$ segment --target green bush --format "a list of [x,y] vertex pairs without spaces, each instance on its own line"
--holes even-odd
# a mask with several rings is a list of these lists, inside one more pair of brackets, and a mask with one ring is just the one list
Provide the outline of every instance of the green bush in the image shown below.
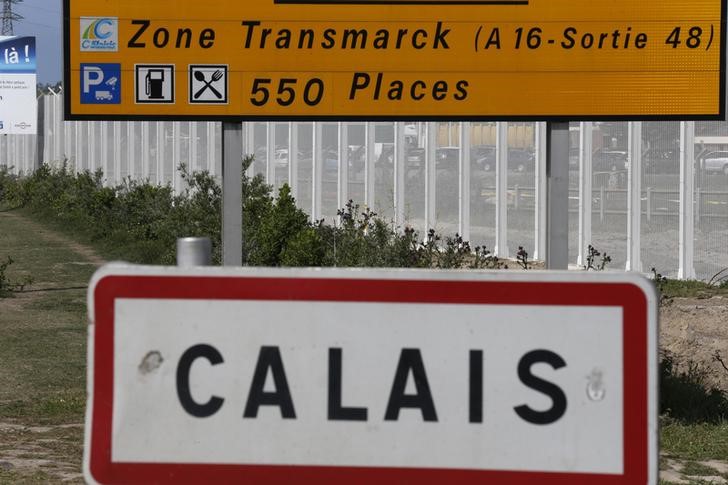
[[[296,206],[288,186],[284,185],[280,190],[277,198],[269,203],[261,213],[257,221],[257,230],[249,235],[252,241],[247,260],[249,264],[263,266],[280,266],[284,258],[289,264],[306,255],[298,255],[294,258],[291,254],[287,255],[290,243],[294,240],[297,255],[305,247],[304,240],[311,238],[306,238],[304,232],[308,232],[311,226],[307,215]],[[313,264],[318,264],[314,259]]]
[[[70,231],[83,234],[93,242],[98,242],[106,256],[147,264],[174,263],[175,239],[181,235],[219,234],[219,207],[220,191],[211,176],[206,172],[190,175],[181,167],[188,184],[184,193],[176,197],[169,185],[159,186],[143,182],[128,180],[116,187],[103,187],[103,175],[100,171],[73,173],[65,164],[55,169],[45,164],[31,175],[4,183],[2,202],[11,207],[24,207],[42,218],[53,222]],[[215,227],[208,233],[209,221],[214,221]]]
[[15,185],[17,177],[10,171],[13,167],[9,167],[5,165],[0,165],[0,201],[3,201],[6,195],[5,195],[8,188]]
[[[80,232],[101,246],[104,253],[111,258],[150,264],[174,264],[175,239],[184,236],[208,236],[213,242],[213,262],[221,261],[221,218],[222,190],[209,172],[190,173],[183,164],[178,168],[187,187],[177,196],[169,185],[161,186],[129,179],[115,187],[103,187],[103,175],[100,171],[73,173],[65,163],[56,169],[45,164],[28,177],[14,178],[6,170],[0,173],[0,195],[7,206],[23,207],[76,233]],[[497,268],[503,265],[485,248],[473,248],[458,235],[444,238],[431,230],[422,241],[416,231],[407,227],[400,230],[368,209],[362,210],[351,201],[338,212],[339,225],[325,224],[321,221],[311,222],[305,212],[298,208],[288,186],[284,185],[275,198],[260,174],[250,178],[246,173],[253,160],[250,156],[243,161],[242,191],[243,195],[243,256],[248,265],[280,266],[399,267],[432,268]]]
[[6,256],[4,260],[0,260],[0,298],[9,296],[12,292],[19,291],[23,291],[25,287],[33,283],[32,277],[26,275],[21,281],[11,281],[7,275],[7,271],[10,265],[14,264],[14,260],[9,256]]
[[706,374],[693,363],[687,362],[680,366],[673,355],[664,351],[660,363],[660,413],[680,422],[689,424],[706,422],[719,423],[728,420],[728,396],[719,389],[712,388],[706,385]]
[[[3,199],[6,205],[25,208],[75,233],[81,233],[100,246],[107,257],[148,264],[175,264],[175,239],[185,236],[206,236],[212,239],[214,263],[219,263],[221,256],[221,230],[222,190],[209,172],[190,173],[183,164],[178,168],[187,187],[178,195],[167,185],[162,186],[128,179],[116,187],[104,187],[102,172],[73,173],[65,163],[56,169],[45,165],[28,177],[12,178],[6,170],[0,177]],[[432,230],[422,239],[411,227],[397,228],[368,209],[362,210],[351,201],[338,212],[338,224],[332,225],[319,221],[311,222],[305,212],[298,208],[288,186],[281,187],[276,196],[260,175],[249,177],[246,173],[253,159],[249,157],[243,160],[242,192],[243,196],[243,257],[248,265],[276,266],[403,267],[426,268],[498,268],[504,265],[485,248],[473,248],[458,235],[444,238]]]
[[14,262],[10,256],[7,256],[5,260],[0,261],[0,297],[2,297],[9,293],[11,289],[11,284],[8,280],[6,272],[8,267]]

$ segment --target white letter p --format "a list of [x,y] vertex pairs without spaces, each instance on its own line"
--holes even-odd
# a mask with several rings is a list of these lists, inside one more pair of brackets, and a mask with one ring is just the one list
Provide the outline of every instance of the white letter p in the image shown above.
[[104,76],[103,72],[100,68],[96,67],[90,67],[86,66],[83,71],[83,93],[90,93],[90,87],[99,85],[103,82]]

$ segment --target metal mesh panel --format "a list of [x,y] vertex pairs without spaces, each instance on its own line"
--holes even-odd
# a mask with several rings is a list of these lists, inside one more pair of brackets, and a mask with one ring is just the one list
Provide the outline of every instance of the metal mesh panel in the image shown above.
[[131,158],[127,161],[132,169],[131,175],[137,180],[144,180],[147,176],[144,170],[142,158],[143,147],[142,130],[142,122],[132,122],[132,130],[130,138],[130,150],[129,154]]
[[64,161],[70,165],[75,163],[75,134],[76,122],[64,121],[64,128],[63,132],[64,138]]
[[166,183],[172,183],[175,172],[175,166],[174,157],[176,153],[175,146],[175,124],[170,122],[164,122],[164,153],[166,162],[163,166],[163,181]]
[[146,148],[147,156],[147,171],[146,175],[152,184],[158,179],[158,158],[160,155],[157,148],[158,132],[156,123],[148,123],[148,129],[147,127],[148,136],[147,140],[148,144]]
[[485,245],[491,252],[495,246],[495,142],[495,123],[489,122],[485,123],[471,123],[471,176],[470,180],[471,242],[472,246]]
[[437,131],[437,143],[435,153],[435,226],[437,231],[446,236],[453,236],[458,230],[459,166],[460,151],[459,134],[459,124],[447,122],[448,123],[436,123],[432,125]]
[[275,123],[275,141],[276,143],[275,152],[271,161],[274,167],[274,180],[270,181],[276,191],[284,184],[289,182],[288,177],[288,170],[291,150],[289,144],[289,124],[285,123]]
[[105,164],[103,164],[105,180],[105,185],[110,186],[115,185],[113,166],[114,168],[114,150],[115,146],[114,141],[114,135],[113,131],[114,123],[110,122],[104,124],[103,130],[104,128],[105,136],[107,141],[104,147],[104,151],[103,155],[105,159]]
[[532,256],[534,254],[535,240],[534,236],[535,212],[535,123],[509,123],[508,127],[507,182],[508,190],[507,205],[508,237],[511,254],[515,254],[520,245]]
[[643,124],[642,133],[642,198],[641,236],[643,269],[648,270],[654,267],[659,273],[673,277],[677,275],[679,234],[680,137],[679,132],[680,122],[648,122]]
[[254,159],[252,167],[255,174],[261,174],[265,175],[266,171],[267,143],[267,123],[253,123],[253,147],[254,151],[253,153]]
[[348,175],[348,191],[349,199],[354,201],[355,204],[364,205],[364,182],[366,155],[366,126],[362,123],[351,123],[348,129],[349,158]]
[[312,202],[312,187],[313,179],[312,175],[313,165],[313,123],[299,123],[298,140],[298,196],[297,198],[299,207],[303,208],[306,212],[310,213]]
[[710,279],[720,271],[728,267],[728,122],[697,122],[695,129],[696,152],[695,195],[695,266],[696,276],[700,279]]
[[90,135],[92,139],[88,142],[92,142],[93,150],[90,169],[91,172],[95,172],[100,169],[103,170],[103,160],[104,156],[102,142],[102,135],[103,127],[102,123],[93,123],[91,126]]
[[61,162],[64,158],[64,147],[65,139],[64,135],[65,123],[63,120],[63,98],[60,96],[52,96],[52,103],[51,103],[53,111],[52,130],[52,140],[45,140],[47,144],[50,141],[53,148],[52,155],[49,159],[43,160],[46,162]]
[[72,134],[74,150],[71,157],[68,162],[68,168],[80,173],[87,170],[93,172],[96,166],[95,149],[96,137],[94,132],[95,130],[94,124],[90,122],[75,122]]
[[328,223],[332,223],[335,219],[338,207],[337,195],[338,179],[339,155],[338,125],[334,123],[327,123],[322,126],[322,152],[320,156],[320,160],[322,164],[322,169],[321,173],[322,177],[321,185],[322,203],[322,216]]
[[[627,166],[628,140],[628,122],[606,122],[604,123],[595,123],[593,127],[592,176],[593,189],[597,197],[598,211],[592,222],[592,245],[600,251],[608,253],[613,258],[609,267],[613,269],[625,267],[627,254]],[[570,198],[576,194],[578,186],[570,190]]]
[[[580,180],[582,176],[582,156],[583,149],[581,141],[581,128],[580,123],[570,123],[569,132],[569,142],[570,146],[569,155],[569,225],[568,241],[569,247],[568,251],[570,263],[584,264],[579,254],[579,207],[578,203]],[[586,239],[591,239],[591,232],[585,235]]]
[[425,138],[425,124],[419,122],[411,124],[406,139],[407,146],[405,150],[404,203],[404,215],[405,225],[411,227],[417,231],[421,237],[424,237],[425,194],[425,159],[426,155]]
[[[221,185],[222,171],[222,125],[219,123],[213,123],[214,127],[214,160],[208,162],[213,168],[213,172],[218,179],[218,181]],[[208,139],[208,143],[210,142]]]

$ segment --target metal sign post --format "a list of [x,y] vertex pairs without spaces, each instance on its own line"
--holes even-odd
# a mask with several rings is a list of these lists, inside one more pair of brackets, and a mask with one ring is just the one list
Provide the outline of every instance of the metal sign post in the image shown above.
[[546,266],[550,269],[568,269],[569,217],[568,211],[569,191],[569,122],[547,122],[547,195],[546,199],[547,209]]
[[222,262],[224,266],[242,266],[242,166],[242,123],[228,122],[223,122],[222,157],[223,184],[222,219]]

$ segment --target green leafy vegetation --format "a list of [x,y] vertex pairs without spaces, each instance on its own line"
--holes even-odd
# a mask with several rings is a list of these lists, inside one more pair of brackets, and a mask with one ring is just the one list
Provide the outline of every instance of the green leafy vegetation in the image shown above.
[[[0,200],[6,207],[21,208],[60,230],[83,238],[94,245],[108,258],[148,264],[174,264],[176,238],[186,236],[208,236],[212,242],[214,264],[221,260],[221,188],[208,172],[189,173],[183,164],[179,169],[187,187],[178,195],[170,187],[129,180],[117,187],[103,187],[103,173],[74,173],[65,165],[55,169],[45,165],[27,177],[17,178],[0,171]],[[362,209],[351,201],[338,212],[338,224],[327,224],[322,221],[310,221],[307,214],[297,206],[288,186],[284,184],[276,196],[260,175],[249,177],[246,172],[253,158],[247,158],[243,163],[242,189],[243,193],[243,258],[247,265],[277,266],[404,267],[427,268],[503,268],[508,267],[484,247],[473,247],[459,235],[444,237],[432,230],[422,238],[412,227],[396,228],[368,208]],[[529,268],[528,255],[520,246],[518,264],[524,268]]]
[[715,476],[718,472],[713,468],[694,461],[689,461],[684,464],[684,467],[681,471],[682,474],[692,476]]
[[586,270],[603,271],[607,266],[612,261],[610,256],[605,252],[601,252],[591,245],[588,245],[586,262],[588,263],[584,267]]
[[18,281],[9,279],[8,272],[9,266],[15,262],[10,256],[6,256],[5,260],[0,260],[0,298],[6,296],[15,291],[21,291],[32,283],[32,277],[29,275],[25,275]]
[[660,369],[660,410],[661,414],[681,423],[719,423],[728,420],[728,395],[719,389],[712,388],[706,384],[706,372],[690,362],[678,367],[674,356],[667,352],[663,352],[661,356]]
[[653,267],[651,269],[653,281],[661,296],[661,300],[670,300],[677,297],[709,298],[716,295],[725,295],[728,288],[728,281],[726,281],[727,269],[718,272],[706,282],[697,280],[680,280],[670,279],[660,273]]
[[81,236],[88,242],[93,242],[109,259],[122,259],[138,263],[172,264],[174,260],[174,245],[177,237],[184,234],[190,236],[210,235],[216,243],[214,249],[219,254],[220,203],[221,189],[207,173],[189,174],[184,166],[179,167],[188,186],[182,194],[175,195],[170,186],[160,186],[129,180],[117,187],[103,187],[103,173],[82,172],[75,175],[64,163],[59,169],[44,165],[26,178],[0,177],[0,192],[3,204],[11,208],[23,208],[50,225],[67,233]]
[[684,459],[697,460],[719,459],[724,461],[728,456],[728,421],[715,424],[706,423],[685,424],[665,417],[661,421],[661,449],[669,455],[678,456]]

